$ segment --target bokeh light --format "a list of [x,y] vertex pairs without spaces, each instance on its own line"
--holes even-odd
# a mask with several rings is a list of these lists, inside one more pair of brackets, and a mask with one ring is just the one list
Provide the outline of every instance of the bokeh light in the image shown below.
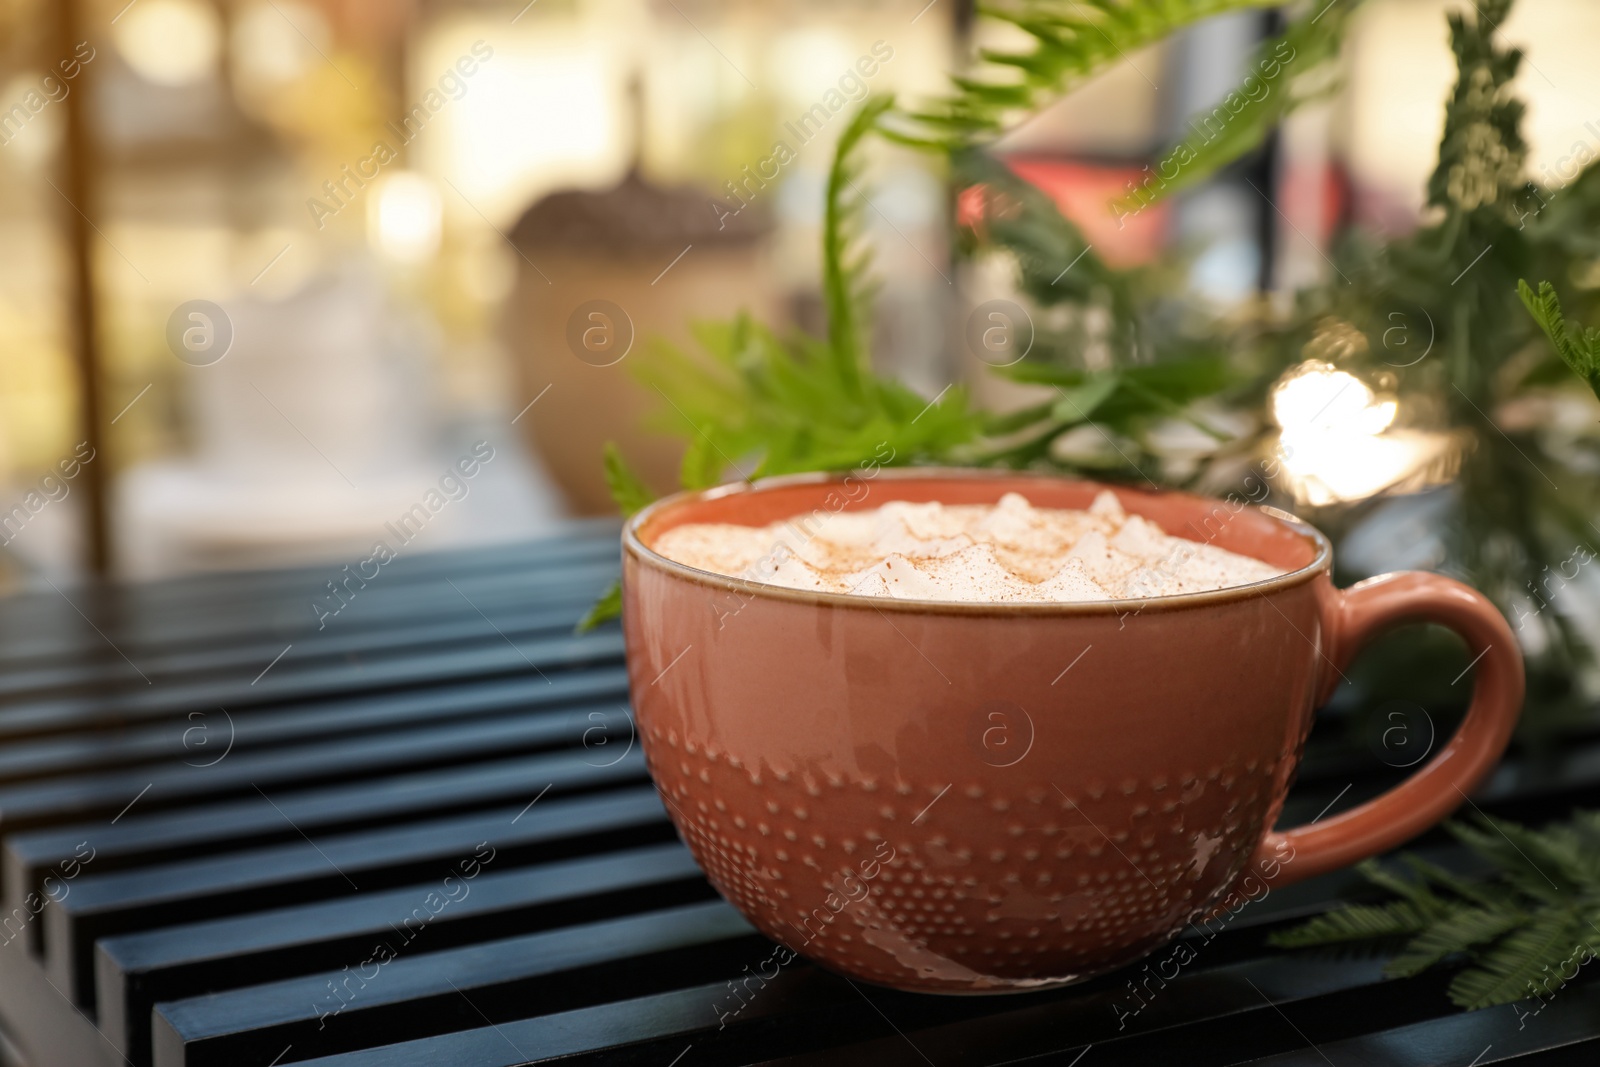
[[221,22],[215,8],[198,0],[146,0],[127,9],[112,28],[118,53],[142,79],[158,85],[176,87],[198,83],[212,76],[216,69],[221,48]]
[[442,210],[439,192],[427,178],[412,172],[397,172],[381,180],[368,199],[368,237],[375,247],[397,261],[413,264],[428,261],[438,251],[441,235]]

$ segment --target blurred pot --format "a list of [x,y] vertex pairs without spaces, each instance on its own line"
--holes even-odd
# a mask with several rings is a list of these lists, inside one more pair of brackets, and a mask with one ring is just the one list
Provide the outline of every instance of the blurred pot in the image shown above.
[[561,191],[538,202],[521,217],[509,236],[520,253],[517,285],[507,311],[506,332],[526,398],[542,397],[518,423],[575,514],[606,514],[614,510],[603,476],[600,454],[606,441],[615,441],[649,484],[661,490],[675,486],[683,447],[680,438],[643,428],[645,417],[670,407],[662,395],[637,381],[628,370],[658,338],[692,351],[689,327],[694,320],[731,316],[743,308],[766,320],[777,305],[761,245],[768,228],[752,207],[733,216],[717,211],[710,195],[690,189],[660,187],[631,171],[619,184],[603,192]]

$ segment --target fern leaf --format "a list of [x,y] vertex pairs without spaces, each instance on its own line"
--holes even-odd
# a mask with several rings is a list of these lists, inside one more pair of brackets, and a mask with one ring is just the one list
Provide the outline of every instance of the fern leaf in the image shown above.
[[1578,881],[1587,885],[1600,885],[1600,811],[1581,811],[1574,814],[1570,824],[1573,830],[1579,861]]
[[1550,988],[1552,974],[1575,953],[1583,950],[1578,917],[1570,911],[1557,908],[1535,916],[1484,955],[1479,966],[1464,971],[1451,982],[1448,993],[1454,1003],[1469,1010],[1512,1002]]
[[642,481],[627,465],[614,442],[607,442],[604,451],[604,467],[607,486],[614,500],[625,518],[630,517],[654,500],[655,496]]
[[1479,815],[1476,826],[1455,822],[1446,825],[1451,833],[1498,868],[1499,875],[1523,893],[1538,900],[1556,903],[1568,899],[1582,888],[1565,876],[1562,865],[1557,858],[1548,854],[1548,844],[1536,832],[1507,820],[1494,820]]
[[1514,895],[1508,888],[1491,883],[1476,883],[1456,875],[1416,855],[1406,854],[1400,857],[1402,861],[1420,880],[1442,889],[1470,903],[1489,908],[1498,908],[1506,905]]
[[1435,922],[1408,943],[1386,968],[1386,974],[1395,977],[1411,976],[1436,964],[1448,956],[1465,951],[1472,946],[1492,941],[1527,922],[1527,915],[1518,911],[1494,911],[1482,908],[1462,908]]
[[1358,865],[1358,869],[1364,878],[1373,884],[1390,892],[1411,903],[1423,911],[1434,914],[1441,912],[1446,906],[1423,880],[1408,880],[1387,870],[1375,860],[1367,860]]
[[631,370],[665,398],[654,425],[685,440],[688,446],[679,476],[687,487],[700,487],[721,481],[735,462],[749,477],[817,470],[848,470],[868,464],[889,465],[926,461],[952,462],[954,450],[971,442],[982,427],[962,388],[949,388],[933,402],[892,379],[879,377],[863,364],[858,377],[848,382],[841,378],[832,344],[800,334],[785,339],[744,315],[730,323],[698,324],[693,332],[708,358],[691,358],[668,345],[656,345]]
[[692,490],[708,488],[719,484],[726,480],[727,464],[711,437],[704,435],[698,435],[689,439],[680,466],[680,482],[684,488]]
[[1336,908],[1297,927],[1272,934],[1269,939],[1270,944],[1285,948],[1302,948],[1418,934],[1428,927],[1432,915],[1411,902],[1402,900],[1380,905],[1348,905]]
[[1549,281],[1541,282],[1536,294],[1525,280],[1518,280],[1518,294],[1524,306],[1549,339],[1563,361],[1600,398],[1600,330],[1579,328],[1565,321],[1557,294]]
[[998,0],[978,5],[979,16],[1011,24],[1030,40],[1019,49],[987,49],[980,51],[976,69],[951,80],[954,92],[910,116],[926,131],[925,138],[955,148],[998,137],[1019,118],[1033,114],[1127,55],[1197,22],[1226,12],[1277,7],[1279,0],[1127,0]]
[[1066,367],[1048,363],[1024,361],[1008,367],[1002,368],[1004,377],[1025,384],[1051,385],[1060,387],[1073,388],[1081,385],[1089,378],[1089,372],[1077,367]]
[[859,395],[863,368],[866,359],[860,331],[866,318],[867,298],[863,290],[868,261],[863,250],[856,247],[863,194],[855,182],[861,171],[857,154],[865,137],[894,102],[891,96],[872,96],[859,109],[839,137],[828,175],[823,230],[823,290],[828,322],[828,338],[835,371],[850,393]]
[[1557,874],[1557,879],[1580,887],[1590,884],[1594,858],[1588,850],[1592,847],[1592,840],[1573,823],[1559,823],[1534,831],[1528,831],[1531,859],[1540,864],[1554,868]]
[[1060,398],[1052,412],[1053,417],[1068,425],[1075,425],[1090,421],[1096,409],[1113,395],[1122,383],[1120,376],[1114,372],[1093,377],[1080,386],[1069,388],[1058,387]]
[[1340,908],[1272,938],[1274,945],[1301,947],[1413,935],[1389,964],[1385,973],[1398,977],[1413,975],[1462,953],[1472,962],[1452,982],[1449,994],[1458,1005],[1475,1009],[1545,993],[1565,982],[1600,947],[1600,906],[1594,877],[1596,843],[1600,840],[1600,813],[1578,811],[1570,821],[1535,830],[1514,823],[1480,816],[1475,825],[1449,824],[1451,832],[1494,867],[1486,882],[1470,883],[1418,857],[1404,857],[1417,878],[1408,881],[1368,863],[1363,870],[1368,879],[1402,897],[1386,904]]
[[1285,116],[1297,108],[1327,95],[1335,87],[1332,78],[1321,77],[1330,61],[1338,57],[1348,20],[1358,1],[1327,6],[1313,4],[1301,18],[1292,23],[1282,35],[1260,45],[1241,84],[1225,96],[1212,111],[1188,118],[1192,132],[1174,145],[1160,158],[1151,177],[1135,192],[1113,202],[1113,209],[1123,215],[1134,214],[1150,204],[1196,184],[1258,147]]
[[620,617],[622,610],[622,590],[620,581],[613,583],[589,609],[575,627],[575,632],[581,633],[587,632],[607,621]]

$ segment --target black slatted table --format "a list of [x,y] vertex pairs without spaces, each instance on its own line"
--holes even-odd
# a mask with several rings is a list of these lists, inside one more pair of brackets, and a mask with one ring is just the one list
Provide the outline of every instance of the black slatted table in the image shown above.
[[[191,578],[138,587],[31,594],[0,603],[0,1028],[25,1061],[43,1065],[447,1065],[500,1067],[551,1060],[678,1067],[755,1063],[991,1065],[1030,1059],[1067,1064],[1551,1064],[1600,1062],[1600,987],[1583,974],[1522,1029],[1512,1007],[1463,1014],[1443,996],[1448,972],[1388,981],[1381,958],[1289,956],[1264,945],[1269,932],[1325,908],[1353,881],[1347,873],[1275,892],[1238,913],[1169,981],[1135,968],[1066,990],[995,998],[927,998],[851,983],[799,960],[742,993],[771,947],[712,891],[671,829],[633,741],[618,628],[575,637],[572,624],[618,569],[614,526],[585,523],[542,543],[394,561],[319,629],[312,606],[338,567]],[[1536,823],[1600,801],[1600,734],[1576,732],[1540,756],[1514,757],[1476,799],[1485,810]],[[1345,733],[1335,709],[1319,727],[1284,821],[1298,822],[1377,793],[1397,775]],[[1462,852],[1437,832],[1416,845],[1444,864],[1463,865]],[[1130,1016],[1130,982],[1148,991],[1148,1006]]]

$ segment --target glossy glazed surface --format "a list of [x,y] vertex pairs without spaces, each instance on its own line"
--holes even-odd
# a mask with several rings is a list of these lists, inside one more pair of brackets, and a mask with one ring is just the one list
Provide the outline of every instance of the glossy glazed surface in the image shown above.
[[[988,504],[1014,490],[1047,507],[1084,507],[1102,485],[1051,478],[884,469],[873,479],[780,481],[667,500],[636,516],[625,533],[624,620],[632,694],[645,753],[674,822],[717,888],[765,933],[796,951],[856,977],[906,989],[951,992],[1009,991],[1078,980],[1147,954],[1220,905],[1245,876],[1282,885],[1403,841],[1443,816],[1493,766],[1521,703],[1521,666],[1503,619],[1474,592],[1434,575],[1407,575],[1343,593],[1331,587],[1326,540],[1290,517],[1186,495],[1115,490],[1127,511],[1150,518],[1171,533],[1261,558],[1291,572],[1264,583],[1211,593],[1106,604],[943,604],[806,593],[721,578],[665,561],[647,548],[662,531],[683,522],[765,523],[799,513],[911,500]],[[1488,652],[1477,668],[1479,696],[1463,732],[1396,794],[1306,830],[1272,834],[1316,706],[1362,640],[1383,626],[1418,616],[1439,619]]]

